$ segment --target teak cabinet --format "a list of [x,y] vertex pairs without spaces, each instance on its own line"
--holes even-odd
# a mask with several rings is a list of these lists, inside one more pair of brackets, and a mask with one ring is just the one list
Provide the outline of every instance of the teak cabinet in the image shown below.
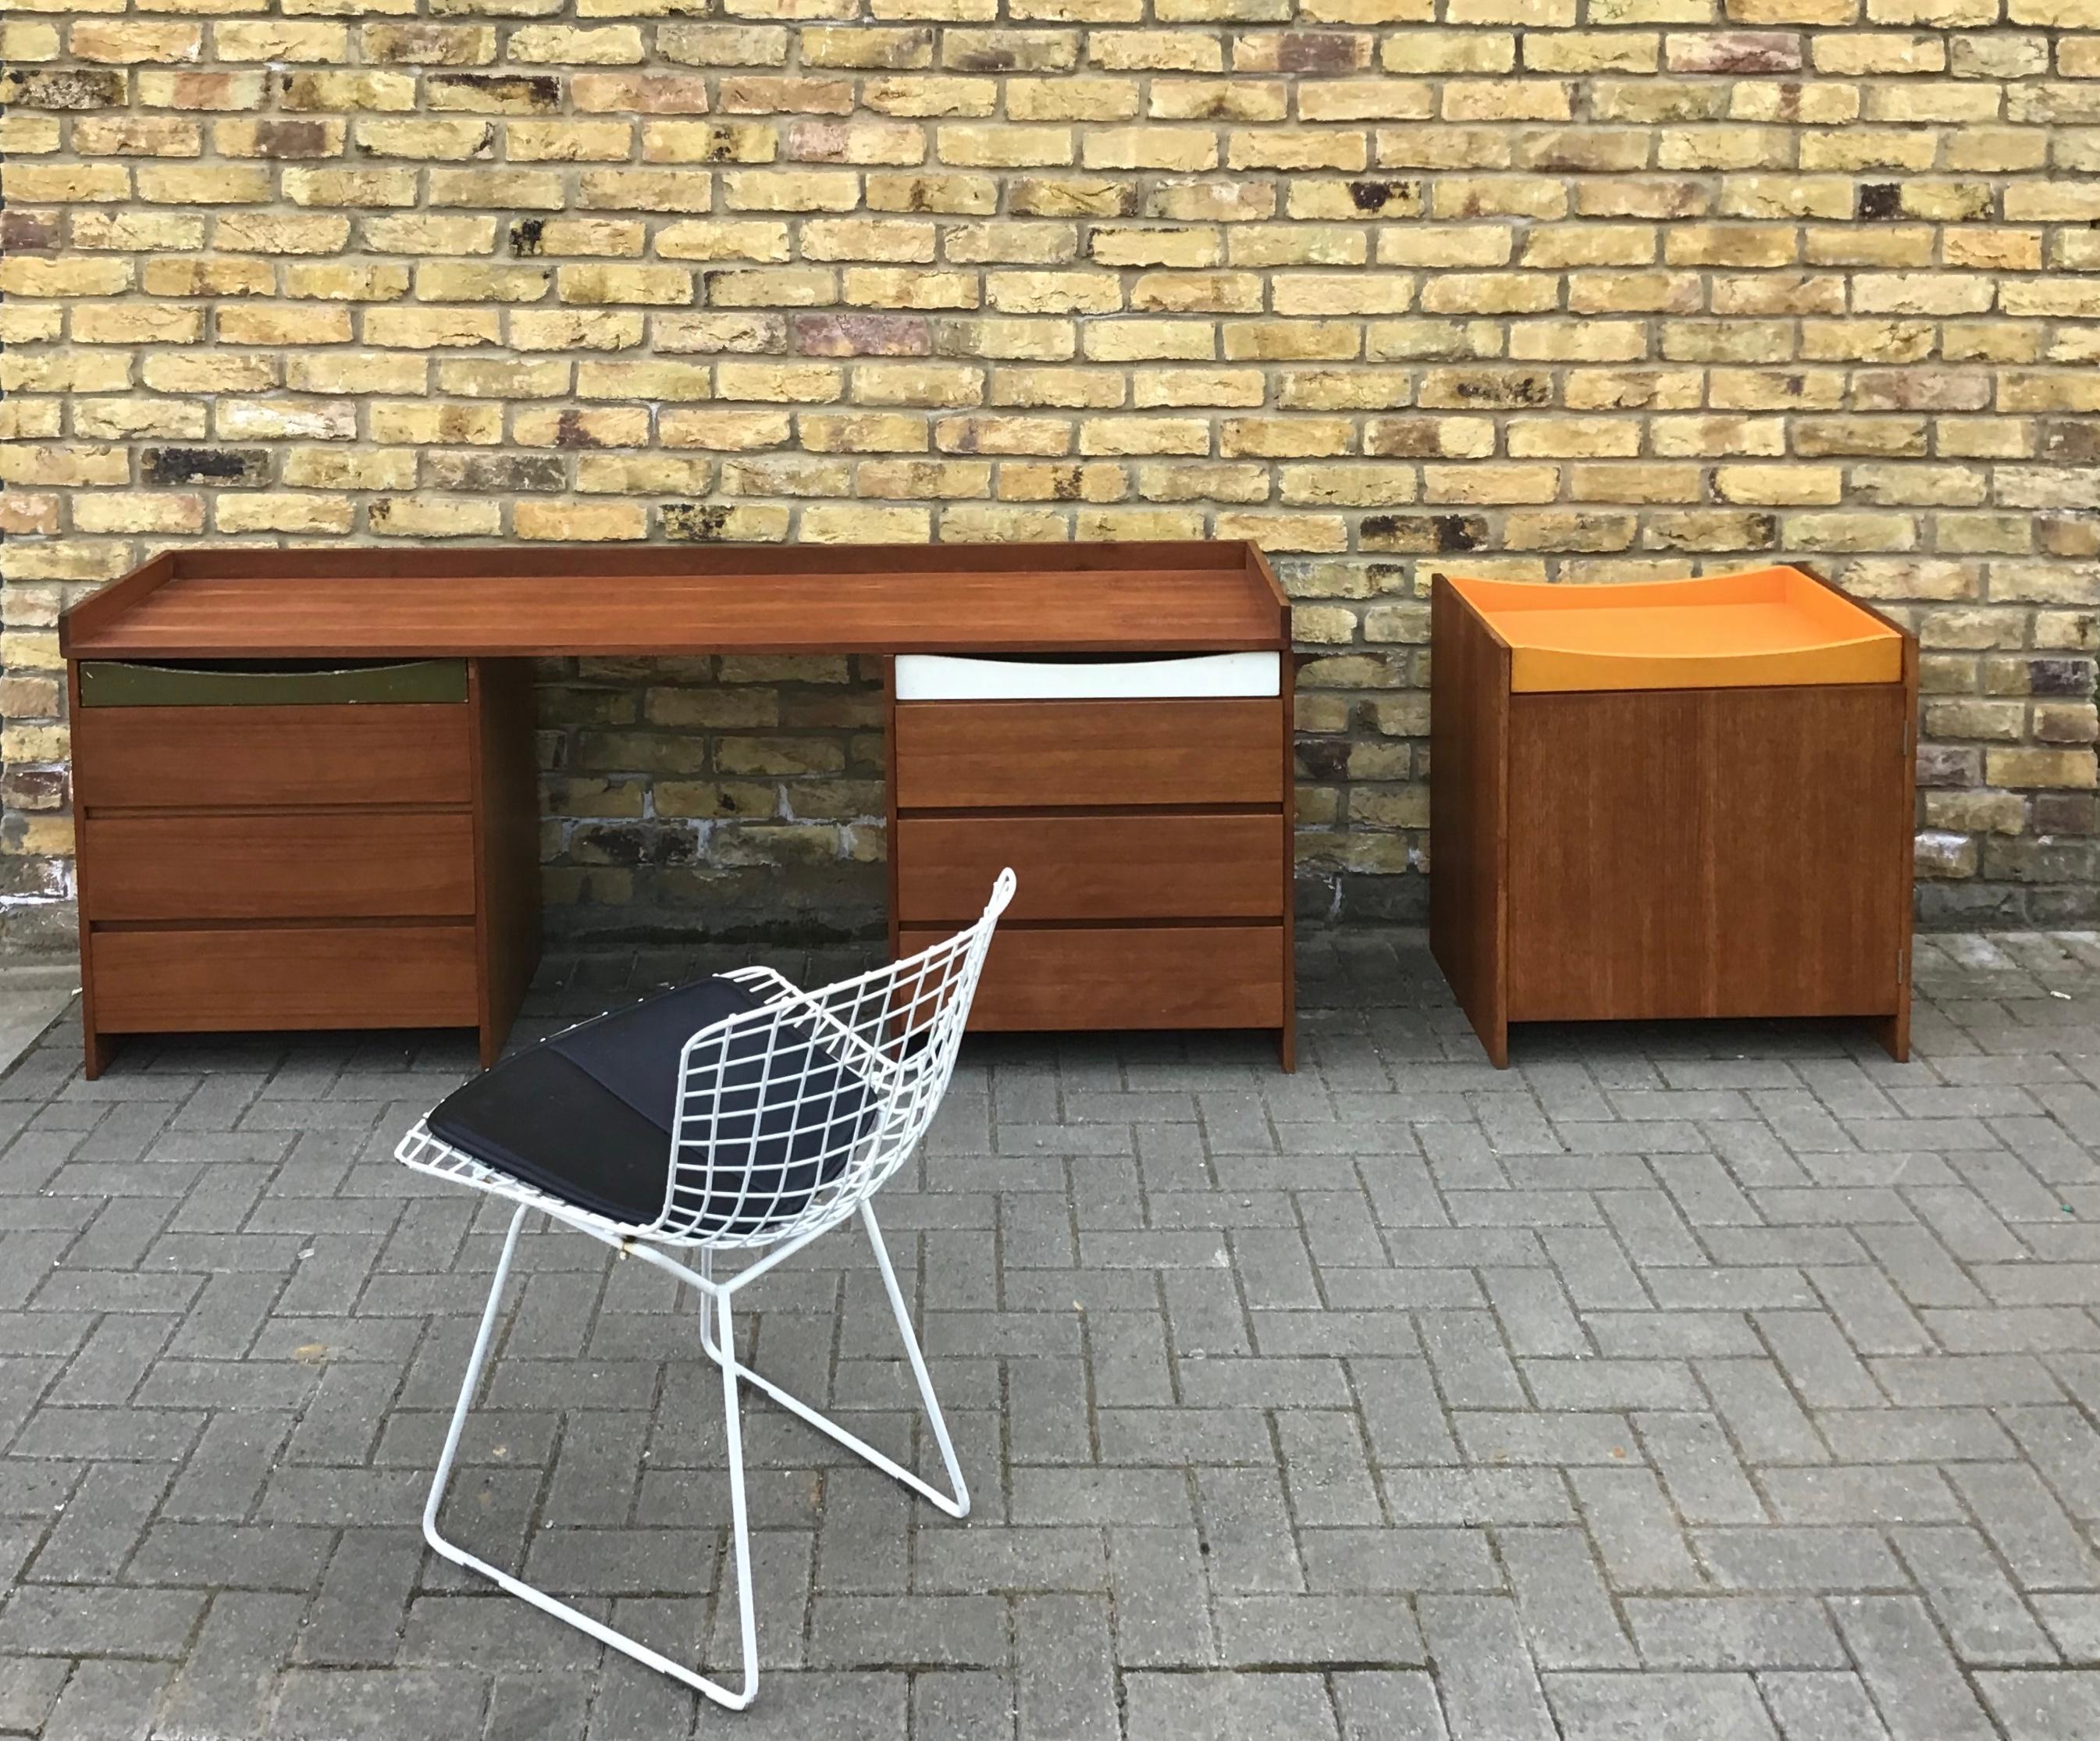
[[1709,1017],[1864,1016],[1894,1058],[1908,1054],[1917,648],[1908,634],[1799,569],[1701,581],[1569,587],[1434,579],[1432,596],[1432,949],[1493,1063],[1505,1066],[1512,1022]]
[[536,771],[531,760],[532,674],[522,660],[338,663],[82,661],[73,665],[73,738],[84,1016],[90,1073],[105,1066],[118,1035],[278,1028],[471,1027],[484,1063],[494,1061],[539,953]]

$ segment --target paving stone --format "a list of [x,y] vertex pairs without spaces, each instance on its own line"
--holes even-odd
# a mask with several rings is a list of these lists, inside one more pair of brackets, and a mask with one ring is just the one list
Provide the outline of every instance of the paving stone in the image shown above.
[[820,1667],[858,1668],[892,1664],[1004,1668],[1012,1658],[1008,1612],[1004,1602],[964,1597],[896,1594],[880,1596],[818,1596],[811,1602],[810,1661]]
[[1756,1528],[1701,1531],[1694,1536],[1700,1552],[1724,1588],[1740,1590],[1888,1590],[1908,1589],[1910,1580],[1878,1533],[1859,1529],[1771,1527]]
[[2085,1664],[2100,1664],[2100,1595],[2042,1593],[2032,1598],[2032,1606],[2064,1659],[2070,1663]]
[[1772,1673],[1757,1676],[1758,1689],[1786,1741],[1888,1741],[1888,1732],[1858,1674],[1849,1673]]
[[1452,1741],[1552,1741],[1554,1729],[1533,1662],[1520,1628],[1515,1602],[1507,1597],[1433,1596],[1421,1598],[1420,1621]]
[[1948,1474],[2023,1589],[2100,1589],[2100,1563],[2032,1466],[1996,1463],[1950,1466]]
[[1774,1741],[1776,1731],[1748,1674],[1560,1673],[1546,1677],[1547,1690],[1564,1741]]
[[1339,1663],[1368,1667],[1419,1665],[1425,1660],[1421,1637],[1411,1606],[1405,1598],[1383,1596],[1220,1596],[1214,1604],[1221,1656],[1226,1666],[1246,1668],[1294,1667]]
[[1343,1741],[1445,1741],[1448,1733],[1433,1680],[1425,1672],[1338,1673],[1332,1677],[1335,1705],[1341,1720]]
[[1299,1535],[1299,1550],[1310,1588],[1317,1592],[1395,1593],[1432,1590],[1496,1593],[1505,1586],[1485,1530],[1410,1528],[1307,1529]]
[[1107,1533],[1118,1662],[1136,1666],[1210,1665],[1220,1660],[1199,1537],[1193,1526],[1178,1528],[1118,1527]]
[[491,1689],[483,1741],[565,1741],[584,1732],[589,1708],[589,1688],[577,1678],[530,1673],[496,1675]]
[[1625,1614],[1645,1663],[1657,1668],[1843,1668],[1848,1664],[1845,1652],[1820,1603],[1810,1598],[1762,1598],[1732,1596],[1692,1598],[1628,1597]]
[[1016,1694],[1012,1677],[1000,1673],[968,1670],[929,1670],[912,1676],[910,1695],[910,1741],[1012,1741],[1017,1713]]
[[2003,1726],[2009,1741],[2079,1741],[2100,1732],[2100,1680],[2091,1674],[2058,1671],[2032,1673],[1989,1672],[1979,1675],[1977,1680],[1991,1710]]
[[1654,1474],[1646,1469],[1584,1469],[1571,1471],[1570,1478],[1611,1586],[1616,1591],[1698,1589],[1705,1582]]
[[1606,1589],[1587,1536],[1581,1529],[1511,1529],[1499,1533],[1498,1545],[1517,1597],[1520,1622],[1533,1659],[1543,1668],[1632,1668],[1639,1660]]
[[1981,1536],[1968,1527],[1897,1529],[1891,1536],[1899,1554],[1912,1572],[1932,1611],[1964,1664],[2054,1664],[2056,1653]]
[[462,1734],[479,1734],[483,1728],[488,1690],[480,1677],[460,1672],[300,1668],[289,1671],[268,1734],[286,1739],[324,1734],[354,1741],[448,1741]]
[[1833,1602],[1833,1615],[1895,1741],[1969,1741],[1992,1735],[1992,1725],[1931,1622],[1922,1602],[1913,1597],[1846,1597]]
[[1335,1711],[1321,1677],[1315,1673],[1260,1674],[1166,1674],[1140,1673],[1125,1677],[1126,1712],[1123,1732],[1127,1741],[1334,1741],[1338,1734]]
[[1105,1598],[1092,1596],[1036,1595],[1017,1598],[1013,1605],[1020,1736],[1026,1741],[1115,1741],[1119,1729],[1110,1613]]

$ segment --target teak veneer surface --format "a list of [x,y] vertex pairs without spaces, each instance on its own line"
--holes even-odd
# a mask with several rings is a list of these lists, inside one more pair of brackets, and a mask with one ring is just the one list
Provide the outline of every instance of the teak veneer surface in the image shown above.
[[914,702],[895,706],[893,730],[896,741],[895,801],[898,809],[1250,804],[1280,804],[1284,794],[1282,753],[1288,721],[1276,700]]
[[[1097,1028],[1281,1027],[1290,998],[1284,928],[1280,924],[1189,924],[1182,925],[1001,928],[993,938],[970,1014],[970,1027],[976,1031],[1076,1030]],[[946,934],[945,928],[904,926],[898,934],[901,954],[922,949]]]
[[73,722],[76,802],[86,809],[405,804],[465,804],[473,786],[467,709],[457,704],[82,709]]
[[82,854],[92,856],[97,873],[82,893],[83,918],[94,924],[139,921],[317,919],[470,916],[476,909],[472,815],[463,807],[448,811],[365,809],[196,815],[138,813],[90,815],[82,824]]
[[1012,866],[1020,884],[1005,923],[1206,917],[1281,919],[1288,882],[1273,815],[1255,810],[1247,812],[955,815],[899,815],[894,825],[898,912],[902,923],[968,923],[982,907],[986,891],[1003,867]]
[[491,548],[448,553],[203,551],[161,558],[72,608],[61,621],[61,650],[70,658],[680,656],[726,651],[768,655],[1217,651],[1287,647],[1288,612],[1265,566],[1246,545],[1160,543],[1091,546],[726,547],[700,552],[577,546],[555,550]]
[[1508,1003],[1514,1020],[1857,1014],[1886,1010],[1898,994],[1903,904],[1892,895],[1909,810],[1902,686],[1882,685],[1518,696],[1513,703],[1509,805],[1524,822],[1509,836]]
[[401,923],[358,925],[112,929],[95,932],[94,969],[97,992],[96,1020],[100,1034],[417,1026],[470,1026],[477,1020],[474,929],[470,923]]

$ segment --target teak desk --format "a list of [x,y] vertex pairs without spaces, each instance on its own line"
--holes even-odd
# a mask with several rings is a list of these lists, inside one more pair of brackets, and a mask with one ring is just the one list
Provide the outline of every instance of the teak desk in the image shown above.
[[1021,886],[980,983],[972,1025],[986,1028],[1260,1027],[1277,1032],[1286,1069],[1294,1060],[1290,613],[1267,563],[1246,542],[1047,546],[200,550],[163,555],[72,608],[60,624],[72,717],[87,1073],[99,1074],[124,1033],[471,1025],[486,1065],[501,1048],[540,949],[532,659],[544,656],[853,654],[880,657],[887,675],[891,944],[906,950],[975,916],[999,866],[1012,864]]

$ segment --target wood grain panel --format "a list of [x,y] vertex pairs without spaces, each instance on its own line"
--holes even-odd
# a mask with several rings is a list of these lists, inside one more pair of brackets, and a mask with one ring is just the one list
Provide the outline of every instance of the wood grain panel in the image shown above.
[[1512,700],[1509,918],[1511,1019],[1568,1019],[1871,1014],[1895,1008],[1902,909],[1897,822],[1908,793],[1902,689],[1890,685],[1520,695]]
[[896,907],[902,922],[969,922],[980,912],[999,870],[1011,864],[1019,882],[1006,924],[1038,920],[1117,920],[1186,917],[1282,917],[1286,882],[1273,813],[939,817],[901,816],[892,845],[897,877]]
[[1714,691],[1707,699],[1706,815],[1714,866],[1710,884],[1713,1014],[1853,1014],[1893,1011],[1902,995],[1902,958],[1907,942],[1912,782],[1904,687],[1894,685]]
[[159,816],[132,815],[91,817],[82,826],[81,853],[94,868],[83,889],[83,911],[90,921],[465,916],[475,909],[471,818],[462,811],[415,812],[370,811]]
[[463,705],[86,709],[73,722],[76,802],[86,808],[202,808],[346,804],[465,804],[471,795],[467,709]]
[[1703,1014],[1711,980],[1708,923],[1712,843],[1703,826],[1705,777],[1701,761],[1705,692],[1575,692],[1515,696],[1510,703],[1507,935],[1508,1016],[1511,1020],[1620,1019]]
[[476,1021],[474,934],[471,923],[128,930],[97,927],[94,942],[98,1025],[104,1033],[466,1026]]
[[70,657],[533,656],[586,654],[841,653],[1236,650],[1288,646],[1288,612],[1272,579],[1244,545],[1110,545],[915,550],[893,548],[730,548],[701,552],[598,549],[320,552],[185,551],[174,567],[121,587],[111,604],[81,606],[60,621],[61,649]]
[[896,802],[898,809],[1282,803],[1285,715],[1277,700],[900,703],[894,711]]
[[1487,1052],[1498,1067],[1506,1064],[1508,1011],[1507,902],[1510,652],[1440,574],[1433,578],[1432,606],[1430,927],[1431,949]]
[[[1042,928],[1003,925],[994,936],[969,1024],[973,1030],[1136,1029],[1282,1027],[1286,1000],[1283,931],[1280,925]],[[901,928],[899,949],[908,955],[949,935],[947,927],[906,927]]]

